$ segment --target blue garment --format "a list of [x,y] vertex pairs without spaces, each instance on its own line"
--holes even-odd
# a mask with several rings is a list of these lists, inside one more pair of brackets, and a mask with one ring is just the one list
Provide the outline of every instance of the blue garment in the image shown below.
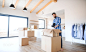
[[80,27],[80,38],[82,41],[83,35],[83,24],[81,24]]
[[54,24],[55,22],[55,26],[57,25],[59,26],[54,29],[58,29],[61,30],[61,18],[60,17],[56,17],[53,21]]
[[86,40],[86,25],[85,23],[85,27],[84,36],[84,40]]
[[75,23],[72,27],[72,37],[74,37],[75,31],[74,32]]
[[75,33],[74,34],[74,38],[78,37],[77,36],[77,25],[75,25],[75,30],[74,28]]
[[72,37],[80,39],[80,25],[76,24],[75,26],[75,23],[72,27]]
[[77,25],[74,24],[72,27],[72,37],[76,38],[77,36]]

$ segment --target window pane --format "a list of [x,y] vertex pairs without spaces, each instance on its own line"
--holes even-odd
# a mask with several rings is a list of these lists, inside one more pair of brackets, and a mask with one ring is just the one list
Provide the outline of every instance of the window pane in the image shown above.
[[41,19],[39,21],[39,28],[45,28],[45,21]]
[[9,28],[9,36],[20,36],[18,34],[18,30],[16,29],[23,27],[27,27],[27,18],[22,18],[14,17],[10,17],[10,21]]
[[0,37],[7,37],[7,36],[8,32],[7,34],[8,30],[8,17],[6,16],[0,16]]

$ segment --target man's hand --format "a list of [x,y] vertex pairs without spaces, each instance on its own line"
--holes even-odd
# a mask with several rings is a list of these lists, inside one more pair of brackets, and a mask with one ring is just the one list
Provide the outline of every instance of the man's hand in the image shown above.
[[57,25],[56,25],[55,28],[59,26]]

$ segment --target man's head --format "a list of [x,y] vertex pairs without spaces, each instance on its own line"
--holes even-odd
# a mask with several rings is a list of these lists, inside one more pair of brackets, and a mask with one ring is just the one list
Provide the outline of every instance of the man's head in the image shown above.
[[56,17],[56,13],[54,11],[52,14],[55,19]]

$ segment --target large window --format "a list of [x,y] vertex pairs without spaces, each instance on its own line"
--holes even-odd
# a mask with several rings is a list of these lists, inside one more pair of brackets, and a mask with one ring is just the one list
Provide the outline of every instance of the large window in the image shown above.
[[0,14],[0,36],[1,38],[6,37],[15,37],[19,36],[18,32],[18,28],[23,27],[28,27],[28,18],[26,17],[22,17],[18,16],[8,15]]
[[39,19],[39,29],[45,29],[45,20],[43,19]]
[[0,16],[0,37],[7,37],[8,33],[8,17],[6,16]]

